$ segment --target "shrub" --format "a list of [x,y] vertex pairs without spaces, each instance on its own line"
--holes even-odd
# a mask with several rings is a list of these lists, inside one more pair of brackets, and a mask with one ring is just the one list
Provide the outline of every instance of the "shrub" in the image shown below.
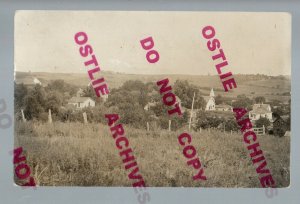
[[263,127],[263,126],[267,127],[271,124],[270,123],[269,119],[265,118],[262,118],[262,117],[255,122],[256,127]]

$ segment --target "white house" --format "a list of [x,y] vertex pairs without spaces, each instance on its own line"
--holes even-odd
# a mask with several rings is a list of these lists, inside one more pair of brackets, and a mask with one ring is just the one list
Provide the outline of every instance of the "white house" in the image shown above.
[[252,109],[249,113],[249,118],[254,121],[255,121],[263,117],[269,119],[272,123],[272,115],[271,106],[268,104],[254,104],[253,107],[253,111]]
[[217,111],[231,111],[232,113],[233,109],[232,106],[225,104],[221,104],[219,105],[215,105],[216,112]]
[[145,105],[144,110],[149,111],[151,108],[156,106],[157,104],[157,102],[149,102]]
[[33,75],[24,75],[18,76],[20,75],[16,74],[15,82],[18,84],[23,84],[28,87],[33,87],[38,84],[42,86],[43,86],[42,82],[37,78],[32,76]]
[[108,98],[109,95],[107,94],[105,95],[101,95],[101,97],[103,100],[103,102],[106,102]]
[[42,85],[42,84],[39,79],[38,80],[35,76],[33,79],[34,84],[37,84]]
[[81,109],[87,107],[94,107],[95,105],[95,101],[89,97],[73,97],[68,101],[68,105],[72,105],[76,107],[77,109]]

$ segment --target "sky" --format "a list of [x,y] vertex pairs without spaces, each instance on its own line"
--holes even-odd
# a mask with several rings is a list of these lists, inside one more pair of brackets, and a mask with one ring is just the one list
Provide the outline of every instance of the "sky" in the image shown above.
[[[209,25],[214,27],[216,32],[215,36],[220,42],[228,63],[226,70],[236,74],[291,75],[291,17],[288,13],[212,12],[132,11],[17,11],[15,17],[15,70],[19,71],[67,73],[86,73],[87,69],[82,63],[89,58],[82,58],[79,53],[79,47],[74,40],[74,36],[77,32],[84,31],[88,36],[88,42],[92,47],[102,70],[107,71],[135,74],[174,74],[197,75],[217,74],[215,67],[216,61],[212,60],[211,56],[218,53],[209,51],[206,45],[207,41],[202,35],[202,29]],[[154,39],[154,50],[158,51],[160,58],[158,62],[151,64],[146,60],[146,51],[140,46],[140,40],[150,36]]]

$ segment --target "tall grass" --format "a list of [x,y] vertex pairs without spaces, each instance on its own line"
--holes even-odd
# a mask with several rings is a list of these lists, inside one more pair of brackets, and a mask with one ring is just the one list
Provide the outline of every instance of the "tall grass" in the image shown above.
[[[29,122],[25,123],[15,122],[15,147],[22,146],[36,181],[37,185],[54,186],[131,186],[131,182],[127,177],[127,173],[124,169],[116,147],[107,126],[99,124],[66,123],[56,122],[52,124],[44,123],[35,123]],[[198,132],[192,132],[192,143],[196,148],[201,161],[205,166],[204,172],[207,177],[207,181],[193,181],[191,177],[198,172],[187,165],[186,160],[182,153],[182,148],[177,141],[177,137],[184,131],[170,132],[164,130],[148,131],[142,130],[124,126],[126,134],[128,138],[147,186],[177,186],[200,187],[260,187],[260,182],[243,142],[241,134],[235,133],[231,135],[212,130],[210,133],[206,131]],[[289,185],[290,143],[290,137],[277,138],[273,136],[265,135],[258,138],[275,181],[278,187],[285,187]],[[22,182],[16,179],[16,183],[20,184]]]

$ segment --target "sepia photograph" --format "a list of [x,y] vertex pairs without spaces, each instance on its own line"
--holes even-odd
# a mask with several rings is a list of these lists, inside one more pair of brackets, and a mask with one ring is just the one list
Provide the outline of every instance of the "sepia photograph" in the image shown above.
[[[14,140],[15,184],[20,185],[29,185],[24,175],[29,170],[36,186],[85,186],[120,187],[136,186],[159,187],[255,188],[270,187],[282,188],[290,186],[291,97],[291,17],[288,13],[240,12],[181,12],[159,11],[17,11],[15,15],[14,52]],[[29,168],[16,167],[16,161],[22,160],[21,154]]]

